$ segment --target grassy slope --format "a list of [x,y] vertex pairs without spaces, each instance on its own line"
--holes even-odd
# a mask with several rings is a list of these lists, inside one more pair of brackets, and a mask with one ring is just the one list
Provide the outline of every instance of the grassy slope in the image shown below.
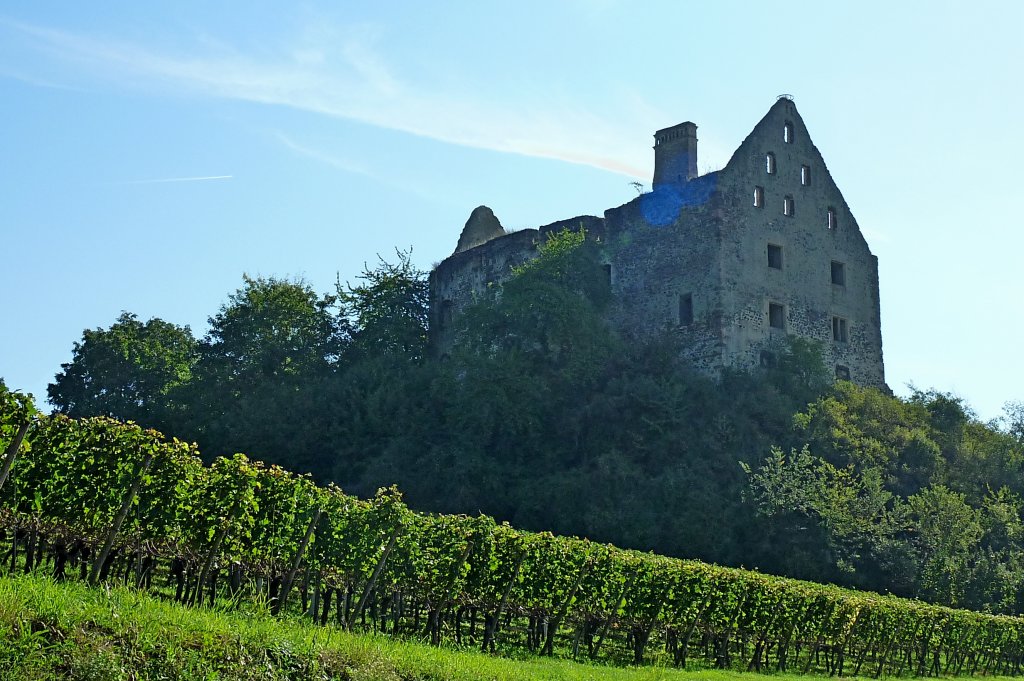
[[642,681],[658,679],[697,681],[729,681],[764,678],[732,672],[712,671],[684,672],[658,668],[629,669],[582,665],[563,660],[541,659],[509,660],[473,652],[461,652],[374,636],[357,635],[296,621],[279,621],[255,610],[218,611],[190,609],[127,589],[91,589],[78,582],[55,583],[41,576],[0,577],[0,680],[67,679],[111,680],[116,679],[308,679],[490,681],[521,679],[561,679],[607,681]]

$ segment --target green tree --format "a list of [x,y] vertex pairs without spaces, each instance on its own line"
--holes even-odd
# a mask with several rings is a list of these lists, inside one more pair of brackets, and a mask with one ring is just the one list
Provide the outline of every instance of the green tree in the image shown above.
[[1009,401],[1004,406],[1004,415],[1001,421],[1007,433],[1019,444],[1024,445],[1024,401]]
[[[612,362],[616,343],[595,310],[593,281],[604,287],[601,265],[582,234],[569,232],[553,236],[541,249],[541,255],[461,316],[456,345],[447,360],[423,362],[424,371],[389,361],[381,354],[372,362],[372,346],[360,350],[343,377],[346,395],[338,401],[339,411],[355,417],[336,426],[343,442],[359,443],[361,451],[338,457],[338,479],[352,483],[351,473],[360,476],[356,489],[368,489],[385,482],[398,481],[413,503],[436,509],[470,511],[488,509],[509,520],[527,518],[534,528],[555,517],[557,505],[547,504],[545,476],[565,469],[579,444],[580,398],[600,385]],[[392,298],[375,294],[365,297],[371,301]],[[359,338],[362,325],[357,320],[355,337]]]
[[837,381],[831,393],[808,405],[806,409],[793,418],[797,434],[818,455],[840,467],[852,465],[860,472],[875,468],[882,472],[885,486],[898,495],[905,497],[940,479],[944,468],[944,462],[929,413],[924,404],[916,401],[906,402],[872,388],[859,386],[846,381]]
[[600,314],[610,295],[596,245],[586,239],[585,230],[567,230],[548,235],[537,258],[513,270],[513,276],[473,306],[463,315],[459,332],[461,351],[479,356],[519,358],[537,369],[545,367],[553,377],[580,383],[576,388],[584,388],[587,383],[596,380],[618,349],[615,339]]
[[976,508],[982,507],[991,490],[1006,487],[1016,495],[1024,495],[1024,445],[1010,424],[1009,432],[997,422],[987,423],[980,422],[960,399],[933,391],[923,394],[926,406],[933,415],[933,422],[938,432],[936,439],[940,445],[945,462],[945,474],[942,481],[949,488],[965,494],[969,504]]
[[914,547],[919,568],[919,584],[918,595],[924,599],[953,606],[961,605],[971,578],[972,564],[983,535],[981,511],[968,505],[963,494],[954,492],[941,485],[926,488],[908,499]]
[[167,415],[168,399],[171,392],[190,381],[197,356],[197,344],[189,329],[155,318],[144,323],[135,315],[124,311],[110,328],[85,329],[81,342],[75,342],[72,361],[65,364],[47,389],[49,401],[57,412],[76,417],[102,415],[160,427]]
[[1007,614],[1018,614],[1024,606],[1024,520],[1021,515],[1024,510],[1024,500],[1005,486],[995,491],[989,491],[984,500],[981,510],[981,522],[984,532],[981,549],[977,553],[970,586],[964,600],[964,605],[973,609],[986,610]]
[[209,319],[210,329],[202,344],[202,369],[212,373],[235,394],[267,379],[296,380],[321,374],[334,366],[342,353],[348,338],[347,324],[340,314],[336,296],[319,296],[306,282],[272,278],[251,278],[245,275],[243,287],[232,294],[217,314]]
[[422,360],[426,354],[428,339],[429,288],[426,274],[411,263],[411,251],[397,250],[397,262],[392,263],[380,258],[378,266],[374,269],[364,268],[357,286],[336,284],[338,298],[344,307],[353,335],[350,351],[358,356],[386,355],[414,361]]
[[806,446],[800,450],[793,450],[787,455],[776,447],[756,471],[746,468],[750,478],[748,492],[761,514],[776,518],[792,530],[805,527],[809,520],[817,526],[828,561],[843,581],[862,586],[875,586],[872,563],[885,553],[894,536],[902,527],[902,510],[900,504],[883,486],[878,470],[873,468],[858,473],[853,466],[838,468],[827,461],[811,454]]
[[345,352],[340,369],[331,377],[322,394],[323,430],[321,435],[331,454],[333,479],[354,491],[370,495],[380,486],[400,482],[405,492],[416,497],[428,476],[419,474],[413,460],[428,451],[431,435],[444,427],[436,411],[431,385],[437,364],[428,360],[428,287],[426,274],[412,264],[409,251],[398,251],[396,263],[380,258],[376,268],[365,268],[355,285],[337,283],[336,290],[346,320],[352,331],[352,339]]
[[816,341],[788,335],[773,364],[760,372],[767,381],[796,404],[801,405],[807,404],[827,392],[832,383],[832,377],[825,364],[821,344]]
[[195,380],[182,392],[181,401],[189,406],[183,416],[182,431],[200,442],[206,456],[243,451],[265,460],[323,476],[327,470],[322,447],[317,441],[318,419],[323,418],[329,407],[319,400],[324,384],[336,369],[349,338],[348,327],[334,295],[319,296],[305,281],[244,277],[244,286],[232,294],[217,314],[209,319],[210,329],[200,346],[200,358],[195,368]]

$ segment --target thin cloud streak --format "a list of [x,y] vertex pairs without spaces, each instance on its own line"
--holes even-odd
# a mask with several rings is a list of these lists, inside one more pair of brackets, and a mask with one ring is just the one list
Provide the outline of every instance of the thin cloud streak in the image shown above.
[[392,178],[383,177],[347,159],[299,144],[283,133],[274,131],[274,136],[280,143],[293,152],[301,156],[306,157],[325,164],[347,173],[363,176],[380,183],[411,194],[429,203],[444,205],[456,205],[444,200],[442,196],[436,193],[429,192],[417,187],[397,182]]
[[86,90],[34,76],[30,76],[18,71],[5,67],[0,67],[0,78],[9,78],[31,86],[42,88],[76,92],[85,92]]
[[232,179],[234,175],[220,175],[216,176],[206,176],[184,177],[165,178],[153,179],[133,180],[111,183],[118,185],[132,185],[151,184],[168,183],[189,182]]
[[224,47],[189,50],[188,56],[157,53],[142,46],[23,24],[7,24],[34,40],[38,49],[63,62],[83,69],[88,73],[131,88],[167,90],[283,106],[359,122],[462,146],[563,161],[597,168],[633,178],[645,177],[649,172],[649,151],[632,138],[637,130],[653,130],[667,119],[649,107],[635,107],[619,112],[617,121],[578,107],[556,104],[539,92],[536,101],[518,101],[515,106],[460,91],[444,91],[429,84],[415,85],[401,80],[372,48],[373,36],[328,32],[321,42],[288,47],[278,58],[261,61]]
[[344,172],[365,176],[374,179],[379,179],[374,173],[348,160],[331,155],[318,150],[306,147],[295,142],[289,136],[277,131],[274,136],[288,149],[298,154],[324,163]]

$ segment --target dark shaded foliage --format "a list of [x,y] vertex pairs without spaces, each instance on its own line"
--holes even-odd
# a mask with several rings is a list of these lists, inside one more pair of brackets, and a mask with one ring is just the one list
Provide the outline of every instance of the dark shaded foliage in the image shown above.
[[[1019,612],[1024,603],[1024,458],[1020,408],[1010,404],[1006,425],[980,423],[960,399],[937,391],[917,392],[907,401],[828,377],[815,344],[792,339],[772,367],[710,379],[682,363],[674,335],[627,343],[606,326],[601,313],[610,296],[596,250],[579,233],[563,232],[544,245],[542,254],[461,316],[455,348],[441,361],[428,352],[426,279],[405,253],[364,272],[358,282],[321,297],[302,282],[250,278],[211,321],[211,330],[174,381],[148,381],[141,362],[127,364],[139,379],[124,381],[115,370],[108,376],[78,354],[62,375],[88,370],[104,381],[140,386],[130,405],[145,404],[157,426],[199,443],[207,456],[243,451],[368,497],[379,487],[397,483],[413,508],[437,512],[486,513],[526,529],[581,536],[618,545],[1003,612]],[[85,411],[137,419],[135,407],[83,402]],[[129,315],[117,323],[139,326]]]

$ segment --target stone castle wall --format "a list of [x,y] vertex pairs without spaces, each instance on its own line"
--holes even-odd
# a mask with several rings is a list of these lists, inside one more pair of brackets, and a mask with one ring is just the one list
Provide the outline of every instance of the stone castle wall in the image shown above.
[[653,189],[626,204],[606,211],[603,217],[583,216],[520,232],[504,233],[488,209],[477,209],[465,227],[458,251],[431,272],[431,326],[434,345],[442,354],[452,344],[453,319],[482,292],[509,277],[512,268],[536,256],[537,246],[551,230],[585,227],[589,237],[600,244],[613,296],[607,315],[610,324],[622,337],[640,339],[667,332],[679,335],[684,354],[698,367],[713,374],[725,367],[748,368],[774,360],[789,334],[819,341],[830,368],[860,384],[884,387],[877,265],[846,202],[835,185],[792,100],[780,99],[747,137],[723,170],[691,178],[675,169],[696,167],[696,126],[688,122],[660,132],[656,163],[665,164]]
[[[819,341],[827,363],[839,373],[865,385],[884,387],[877,262],[791,100],[783,100],[776,104],[749,135],[720,174],[719,193],[722,198],[720,218],[725,230],[719,261],[722,268],[725,352],[731,364],[750,367],[761,360],[761,352],[788,334]],[[770,302],[784,307],[783,329],[777,329],[766,323]],[[768,267],[768,244],[781,247],[782,268]],[[845,322],[845,341],[833,338],[833,317]],[[762,206],[754,206],[754,187],[763,187]],[[774,155],[774,173],[767,173],[767,154]],[[839,269],[841,284],[833,282],[833,262]],[[790,215],[785,215],[785,198],[791,198]],[[785,141],[783,130],[791,125],[790,142]]]

